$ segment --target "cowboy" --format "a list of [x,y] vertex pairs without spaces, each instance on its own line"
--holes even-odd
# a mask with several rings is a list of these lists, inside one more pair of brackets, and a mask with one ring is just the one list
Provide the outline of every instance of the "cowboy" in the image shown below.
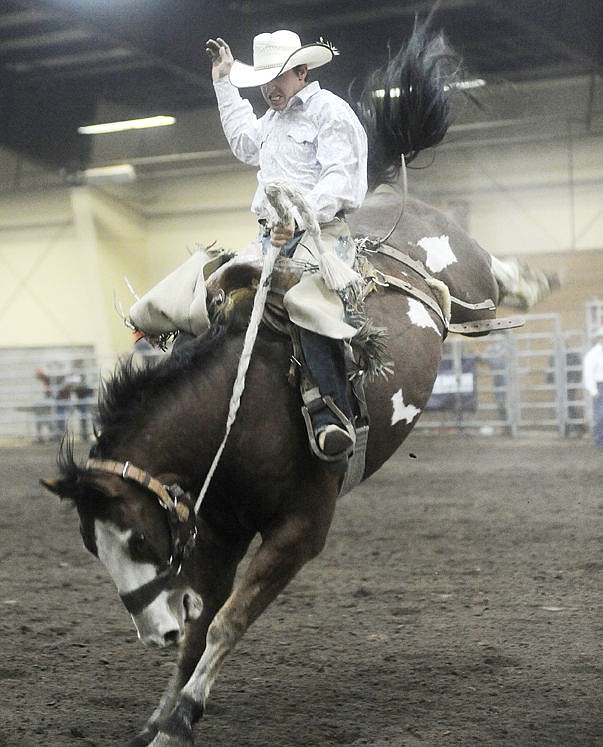
[[[330,62],[337,51],[324,42],[302,45],[299,36],[291,31],[258,34],[253,41],[253,66],[234,60],[228,44],[221,38],[207,40],[206,50],[212,61],[212,77],[223,129],[233,154],[244,163],[258,167],[258,185],[251,207],[260,222],[260,237],[254,244],[265,252],[269,243],[282,248],[280,254],[316,266],[315,245],[299,226],[303,224],[299,216],[288,225],[270,225],[264,186],[267,182],[279,179],[295,184],[315,214],[320,225],[322,245],[351,267],[355,257],[355,248],[344,214],[360,206],[367,191],[367,141],[365,131],[350,106],[342,99],[309,79],[309,71]],[[311,375],[318,387],[318,396],[309,407],[317,448],[328,458],[345,457],[354,448],[354,431],[350,421],[352,414],[348,403],[344,340],[354,336],[356,329],[346,322],[342,300],[313,272],[305,272],[298,284],[285,294],[284,303],[290,318],[299,328],[303,353]],[[241,97],[238,89],[259,87],[269,110],[257,118],[249,101]]]
[[593,345],[588,351],[584,357],[583,364],[583,381],[584,387],[592,399],[593,413],[593,434],[596,447],[603,450],[603,326],[596,331],[593,337]]

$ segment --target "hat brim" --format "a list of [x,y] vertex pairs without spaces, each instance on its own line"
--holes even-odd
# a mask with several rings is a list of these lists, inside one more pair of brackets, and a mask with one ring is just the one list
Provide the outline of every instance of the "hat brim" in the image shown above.
[[321,43],[316,43],[303,46],[291,54],[287,60],[280,66],[274,66],[267,68],[257,69],[238,60],[234,61],[229,74],[230,83],[238,88],[254,87],[263,85],[298,65],[306,64],[309,69],[313,69],[328,63],[333,59],[334,53],[330,47]]

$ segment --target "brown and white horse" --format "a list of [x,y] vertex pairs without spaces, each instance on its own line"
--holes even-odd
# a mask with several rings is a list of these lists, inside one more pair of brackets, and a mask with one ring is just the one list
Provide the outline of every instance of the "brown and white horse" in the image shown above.
[[[197,514],[193,507],[222,439],[245,330],[236,325],[217,327],[153,367],[138,369],[124,363],[101,391],[96,441],[86,464],[77,464],[67,441],[59,456],[60,477],[43,481],[45,487],[76,505],[85,546],[105,564],[145,644],[180,644],[178,668],[157,709],[131,745],[188,745],[223,661],[248,628],[308,561],[318,555],[326,542],[343,476],[311,453],[302,417],[300,392],[290,384],[291,341],[262,325],[255,343],[238,415]],[[367,383],[365,391],[370,421],[363,478],[370,476],[393,454],[412,429],[428,401],[437,372],[448,325],[494,318],[500,290],[489,254],[438,211],[408,197],[403,216],[382,251],[369,255],[377,271],[375,289],[366,298],[366,313],[376,326],[387,328],[387,359],[392,362],[392,375]],[[401,58],[405,72],[402,89],[443,92],[440,63],[450,54],[439,37],[431,38],[419,27]],[[401,210],[401,196],[377,190],[350,220],[357,235],[377,237],[396,222]],[[236,569],[256,534],[262,541],[244,572],[234,585]],[[441,288],[445,285],[452,297],[450,320],[443,308]],[[396,152],[413,152],[423,147],[418,133],[413,133],[413,143]],[[434,107],[430,92],[422,106],[433,117]],[[446,122],[440,117],[438,128],[445,133]],[[433,120],[414,116],[424,126]],[[409,77],[414,58],[416,79]],[[402,265],[397,253],[408,255]]]

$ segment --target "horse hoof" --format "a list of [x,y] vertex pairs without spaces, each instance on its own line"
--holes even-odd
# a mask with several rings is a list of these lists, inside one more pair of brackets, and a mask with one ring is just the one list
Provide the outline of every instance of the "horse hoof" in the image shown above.
[[149,747],[192,747],[194,743],[193,730],[190,708],[191,701],[185,699],[181,699],[180,706],[176,708],[166,720],[161,723],[159,730]]
[[149,747],[193,747],[194,741],[191,733],[190,735],[181,733],[179,734],[170,734],[160,731],[149,745]]
[[137,735],[131,740],[127,743],[126,747],[147,747],[151,744],[158,731],[146,729]]

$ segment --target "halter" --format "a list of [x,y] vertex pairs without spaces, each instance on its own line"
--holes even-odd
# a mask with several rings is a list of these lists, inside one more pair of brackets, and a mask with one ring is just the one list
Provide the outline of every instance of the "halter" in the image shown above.
[[129,461],[123,462],[99,459],[88,459],[84,471],[118,475],[122,479],[134,482],[152,493],[158,500],[161,507],[167,510],[168,523],[170,535],[170,556],[165,567],[150,581],[133,590],[119,595],[127,610],[133,615],[138,614],[158,596],[181,571],[183,561],[190,555],[195,544],[197,533],[195,515],[188,495],[178,484],[165,485],[145,471],[133,465]]

